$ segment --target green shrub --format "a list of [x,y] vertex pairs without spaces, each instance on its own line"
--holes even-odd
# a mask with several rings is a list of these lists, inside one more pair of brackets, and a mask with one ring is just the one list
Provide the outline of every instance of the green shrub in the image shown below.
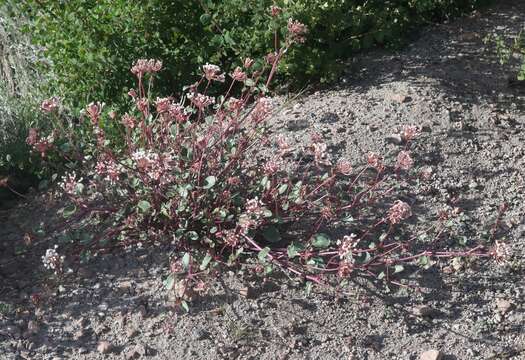
[[410,30],[425,23],[438,20],[470,10],[479,5],[482,0],[399,0],[395,1],[375,0],[344,0],[332,1],[288,0],[276,1],[284,11],[280,20],[270,22],[268,8],[273,4],[273,0],[228,0],[224,1],[198,0],[183,1],[151,0],[137,2],[106,0],[73,0],[65,2],[28,0],[13,8],[34,20],[28,28],[35,42],[47,48],[47,55],[53,62],[57,80],[49,85],[49,95],[59,95],[68,100],[70,106],[79,109],[89,102],[104,99],[112,103],[123,104],[122,92],[131,86],[127,69],[136,58],[158,58],[164,61],[165,73],[158,88],[169,94],[177,93],[196,75],[194,71],[204,60],[219,64],[227,72],[239,64],[239,60],[249,55],[259,59],[274,49],[272,35],[277,28],[282,36],[286,28],[286,20],[291,17],[299,19],[311,29],[306,46],[291,51],[279,69],[288,82],[301,85],[308,81],[326,81],[334,79],[343,67],[343,61],[358,51],[375,45],[388,46],[398,45]]
[[504,36],[497,34],[490,34],[484,38],[484,44],[493,44],[499,61],[501,65],[508,64],[513,56],[516,55],[521,61],[515,78],[519,81],[525,81],[525,28],[511,40],[507,40]]
[[28,174],[35,174],[40,170],[38,158],[30,156],[30,150],[25,141],[29,127],[46,127],[41,123],[42,115],[37,110],[41,99],[40,94],[40,84],[45,83],[46,79],[37,72],[37,63],[42,61],[41,51],[38,47],[32,46],[29,37],[21,33],[19,29],[25,22],[24,18],[14,17],[6,6],[0,6],[0,140],[0,176],[7,175],[16,175],[23,177]]

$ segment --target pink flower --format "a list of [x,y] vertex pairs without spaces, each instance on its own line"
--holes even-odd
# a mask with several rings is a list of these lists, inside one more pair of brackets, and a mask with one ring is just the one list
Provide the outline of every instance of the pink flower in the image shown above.
[[263,170],[265,175],[270,176],[274,174],[279,171],[280,167],[278,161],[274,160],[268,160],[263,166]]
[[338,270],[338,276],[342,278],[347,277],[351,273],[353,269],[353,265],[349,260],[345,259],[339,263]]
[[134,90],[136,89],[131,89],[128,91],[128,95],[134,99],[136,99],[137,95],[136,91]]
[[244,58],[243,66],[247,69],[251,67],[253,65],[254,61],[254,60],[250,58],[246,58],[245,60]]
[[275,5],[272,5],[270,8],[270,12],[272,17],[276,17],[280,15],[282,11],[283,10],[279,7]]
[[258,99],[254,109],[252,112],[251,116],[251,120],[256,122],[260,122],[266,119],[271,113],[273,109],[273,104],[271,99],[267,97],[262,97]]
[[367,158],[367,162],[369,166],[375,168],[378,172],[382,172],[384,169],[384,165],[380,156],[376,154],[371,152],[372,153],[368,153]]
[[204,75],[208,81],[214,81],[212,80],[223,82],[225,81],[225,77],[224,74],[220,74],[220,67],[216,65],[210,64],[206,64],[202,66],[204,74]]
[[247,201],[245,206],[246,208],[246,213],[250,215],[254,215],[255,217],[262,216],[264,211],[264,203],[257,198],[256,196],[255,198],[248,200]]
[[404,126],[404,127],[401,134],[402,138],[407,142],[412,140],[419,136],[421,133],[421,131],[419,127],[411,125],[406,125],[408,126]]
[[350,255],[352,254],[352,250],[356,247],[358,242],[357,235],[353,233],[349,234],[351,235],[346,235],[344,236],[342,242],[340,239],[337,243],[339,246],[338,252],[339,254],[339,258],[342,259],[347,258],[349,254]]
[[40,152],[41,156],[41,157],[45,157],[46,153],[53,147],[52,143],[47,140],[45,140],[43,139],[36,142],[33,147],[34,147],[36,151]]
[[274,52],[270,53],[268,53],[265,58],[267,63],[271,65],[273,65],[276,61],[278,58],[278,53]]
[[188,97],[195,106],[201,110],[202,110],[210,105],[215,104],[215,99],[212,97],[207,96],[203,94],[197,93],[195,94],[188,94]]
[[128,114],[124,114],[121,121],[124,126],[129,129],[134,129],[136,120],[133,116],[131,116]]
[[279,149],[279,155],[284,157],[292,151],[291,147],[288,143],[284,136],[280,135],[277,138],[276,142]]
[[232,74],[230,75],[235,81],[244,82],[247,78],[246,72],[245,74],[240,67],[236,67],[236,68]]
[[131,72],[137,76],[139,78],[141,78],[144,74],[149,73],[154,73],[159,72],[162,68],[162,62],[158,60],[150,59],[148,60],[144,59],[140,59],[135,62],[131,69]]
[[412,215],[411,206],[406,203],[400,200],[397,200],[392,206],[389,210],[388,215],[388,219],[391,224],[396,224],[408,218]]
[[94,103],[92,102],[85,109],[88,116],[93,124],[97,124],[101,114],[104,104],[99,102]]
[[322,142],[316,142],[311,145],[312,149],[313,149],[314,159],[315,163],[319,165],[323,164],[325,165],[329,165],[330,163],[328,159],[327,148],[327,147],[326,143]]
[[30,128],[29,131],[28,136],[26,139],[26,143],[29,145],[33,146],[37,143],[38,139],[38,133],[37,129],[33,128]]
[[507,263],[512,254],[510,249],[507,244],[498,240],[496,240],[494,246],[490,249],[489,254],[499,263]]
[[346,160],[343,159],[338,162],[336,167],[336,171],[341,174],[347,176],[352,172],[352,167],[350,162]]
[[168,110],[168,112],[169,116],[173,118],[179,123],[185,123],[188,119],[189,115],[187,114],[186,113],[184,107],[179,104],[171,104]]
[[59,106],[59,98],[57,97],[51,97],[51,98],[44,100],[41,104],[41,110],[48,113],[55,111]]
[[432,168],[430,167],[426,167],[420,171],[420,177],[424,180],[430,180],[432,176],[433,172]]
[[103,176],[105,180],[109,181],[109,182],[113,183],[119,180],[119,177],[122,171],[121,166],[116,163],[112,158],[108,158],[103,160],[99,160],[95,167],[97,174]]
[[397,158],[397,162],[396,166],[401,169],[406,170],[410,170],[408,169],[412,168],[414,162],[410,155],[411,154],[407,151],[402,151],[398,154]]
[[171,103],[171,99],[170,97],[164,98],[159,98],[157,97],[155,104],[157,113],[161,114],[162,113],[168,112]]
[[244,104],[245,103],[241,100],[234,97],[232,97],[228,100],[227,105],[229,110],[233,112],[241,110]]
[[149,107],[149,103],[147,98],[142,98],[138,99],[137,97],[136,101],[136,105],[138,110],[144,114],[148,113]]
[[299,43],[301,43],[305,42],[305,38],[304,35],[305,35],[307,31],[307,26],[297,21],[290,18],[288,21],[288,26],[287,26],[289,34],[290,37],[292,41]]

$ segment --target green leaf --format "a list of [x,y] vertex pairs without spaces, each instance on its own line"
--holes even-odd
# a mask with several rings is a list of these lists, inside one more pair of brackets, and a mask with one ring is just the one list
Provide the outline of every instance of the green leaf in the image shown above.
[[209,14],[205,13],[200,16],[200,22],[205,26],[206,26],[210,24],[211,16]]
[[205,189],[209,189],[213,187],[215,185],[216,181],[216,177],[214,176],[209,176],[205,179],[205,183],[203,187]]
[[279,186],[278,191],[279,194],[283,194],[288,188],[288,184],[283,184]]
[[301,250],[305,249],[303,245],[292,242],[287,248],[287,253],[289,258],[293,258],[299,255]]
[[183,300],[180,304],[183,309],[187,312],[189,312],[189,306],[187,302]]
[[190,259],[190,255],[187,251],[183,256],[181,261],[183,266],[184,270],[187,270],[189,267]]
[[151,208],[151,204],[147,201],[145,200],[141,200],[137,205],[140,210],[144,213],[149,212],[147,211]]
[[175,282],[175,278],[173,274],[170,274],[163,282],[164,287],[168,290],[171,290],[173,287]]
[[197,241],[199,238],[199,234],[195,231],[189,231],[186,233],[186,237],[191,241]]
[[267,226],[263,231],[263,237],[264,237],[266,241],[273,243],[279,242],[281,240],[281,236],[277,228],[273,226]]
[[266,247],[259,251],[258,256],[259,261],[264,262],[266,262],[268,256],[270,251],[270,248],[268,247]]
[[430,266],[430,260],[428,256],[423,256],[419,258],[418,263],[421,266],[425,269],[428,269]]
[[395,265],[394,268],[394,274],[397,273],[399,273],[403,271],[404,270],[404,266],[399,264],[397,265]]
[[331,241],[327,234],[321,233],[315,234],[312,242],[312,246],[313,246],[317,248],[326,248],[329,246],[330,246]]
[[68,218],[72,216],[77,210],[76,205],[72,204],[63,209],[63,217],[67,219]]
[[308,297],[311,294],[313,286],[313,283],[311,281],[307,281],[309,282],[306,282],[305,288],[305,292]]
[[210,254],[206,254],[206,255],[203,259],[200,265],[199,269],[202,271],[203,271],[207,268],[209,264],[212,259],[212,256]]

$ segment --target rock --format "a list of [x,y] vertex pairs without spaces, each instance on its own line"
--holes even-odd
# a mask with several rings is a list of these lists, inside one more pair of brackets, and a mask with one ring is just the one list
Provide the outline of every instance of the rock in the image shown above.
[[138,330],[136,328],[132,327],[131,327],[126,330],[126,335],[128,339],[132,338],[138,334]]
[[80,340],[85,334],[84,330],[82,329],[80,329],[76,331],[73,334],[73,339],[76,341]]
[[77,275],[83,278],[89,279],[94,277],[95,275],[95,273],[89,269],[85,267],[82,267],[77,270]]
[[244,297],[248,299],[252,299],[256,297],[256,296],[255,292],[253,288],[249,286],[245,286],[247,287],[244,287],[239,290],[239,294]]
[[201,329],[193,329],[192,333],[191,331],[191,336],[192,340],[197,341],[202,340],[208,338],[209,335],[205,330]]
[[39,332],[39,326],[37,322],[33,320],[30,320],[28,323],[27,327],[28,331],[29,334],[33,335]]
[[438,350],[429,350],[420,354],[419,360],[440,360],[443,358],[443,354]]
[[513,304],[509,301],[501,298],[496,300],[496,308],[499,313],[504,314],[508,313],[512,308],[513,306]]
[[402,137],[398,134],[391,134],[393,135],[386,136],[385,139],[386,142],[389,143],[396,145],[400,145],[404,142],[403,141]]
[[436,314],[436,311],[430,307],[425,305],[421,305],[413,308],[413,311],[414,315],[421,317],[431,317]]
[[105,354],[109,353],[112,349],[112,345],[107,341],[100,341],[97,346],[97,351],[100,353]]
[[138,359],[139,358],[147,355],[147,348],[143,345],[140,344],[136,345],[132,348],[127,351],[126,351],[124,356],[126,360]]
[[411,98],[408,96],[401,94],[394,94],[391,96],[391,100],[395,102],[401,103],[405,103],[411,101]]

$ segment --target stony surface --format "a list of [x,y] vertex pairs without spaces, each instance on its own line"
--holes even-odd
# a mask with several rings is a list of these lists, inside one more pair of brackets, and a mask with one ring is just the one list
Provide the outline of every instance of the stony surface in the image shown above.
[[[382,286],[359,278],[342,293],[317,288],[308,297],[303,286],[278,275],[265,283],[232,272],[224,274],[206,296],[193,299],[188,315],[173,309],[161,282],[167,271],[169,249],[123,251],[106,254],[81,267],[76,266],[57,284],[41,266],[40,257],[51,244],[39,240],[62,229],[54,217],[60,205],[47,195],[31,195],[31,200],[0,211],[0,359],[7,359],[267,359],[419,359],[425,349],[438,349],[445,359],[525,359],[524,259],[525,213],[525,105],[523,93],[507,85],[507,72],[481,42],[484,35],[496,30],[515,34],[525,22],[525,2],[502,1],[495,7],[454,22],[427,29],[409,47],[394,55],[375,51],[349,64],[348,72],[338,87],[296,98],[274,122],[275,132],[288,136],[300,146],[307,144],[310,132],[316,131],[330,142],[331,155],[344,157],[359,165],[368,151],[377,151],[388,159],[403,145],[396,133],[403,124],[419,124],[424,131],[415,148],[416,165],[433,169],[430,180],[411,189],[411,200],[422,220],[433,218],[442,206],[460,207],[465,215],[461,241],[482,241],[495,219],[499,205],[504,201],[509,207],[500,234],[514,253],[511,263],[504,266],[485,261],[474,262],[446,261],[435,263],[430,269],[407,274],[421,291],[402,289],[388,293]],[[104,341],[111,346],[105,351],[99,346]],[[38,235],[23,239],[27,231]]]

